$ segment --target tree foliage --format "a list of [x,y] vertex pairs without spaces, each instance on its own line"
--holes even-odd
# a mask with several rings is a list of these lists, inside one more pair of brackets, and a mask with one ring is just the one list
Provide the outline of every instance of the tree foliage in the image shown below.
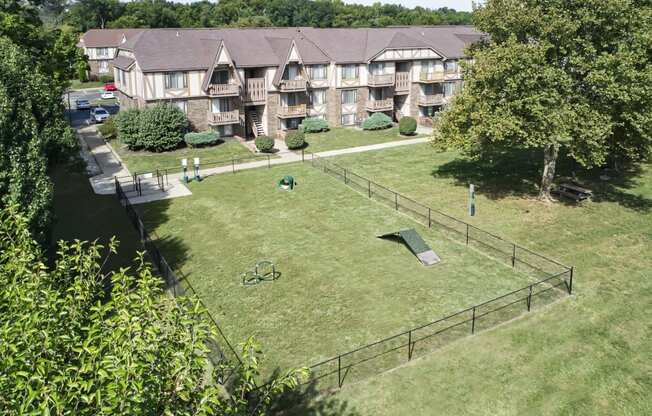
[[161,103],[152,107],[148,107],[141,110],[133,108],[122,111],[115,117],[115,122],[118,138],[131,149],[141,149],[158,152],[176,149],[182,143],[189,126],[188,119],[184,112],[177,107],[166,103]]
[[647,1],[591,0],[579,2],[558,0],[489,0],[474,15],[477,28],[491,35],[485,42],[470,48],[469,52],[474,61],[465,68],[465,88],[438,120],[434,143],[440,146],[460,148],[473,155],[483,155],[497,150],[516,147],[541,149],[543,153],[543,171],[540,193],[541,199],[549,199],[556,161],[561,148],[584,167],[602,166],[610,160],[637,161],[649,155],[652,148],[652,68],[649,61],[652,55],[652,6]]
[[290,26],[335,27],[348,27],[404,25],[469,24],[471,20],[471,13],[442,8],[436,10],[419,7],[411,9],[398,5],[377,3],[367,6],[327,0],[223,0],[218,2],[200,1],[187,4],[162,0],[138,0],[121,4],[116,0],[76,0],[71,6],[65,17],[66,21],[83,31],[93,28],[110,27],[114,28],[127,27],[220,27],[224,26],[239,27]]
[[[140,259],[134,272],[127,270],[105,273],[102,267],[103,247],[85,242],[60,243],[53,266],[47,267],[39,247],[30,236],[27,219],[11,207],[0,212],[0,311],[0,411],[4,414],[64,414],[87,415],[107,414],[244,415],[263,415],[273,399],[285,390],[294,388],[306,370],[286,372],[257,390],[259,374],[260,348],[252,339],[242,345],[241,365],[226,363],[210,366],[208,342],[216,335],[204,318],[203,311],[193,299],[168,297],[160,288],[161,282]],[[228,388],[218,383],[231,374]],[[115,253],[116,244],[112,241],[107,249]]]

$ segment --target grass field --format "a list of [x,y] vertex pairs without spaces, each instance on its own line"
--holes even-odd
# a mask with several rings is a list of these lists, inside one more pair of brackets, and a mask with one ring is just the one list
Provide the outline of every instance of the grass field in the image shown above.
[[99,81],[92,81],[82,82],[78,80],[72,80],[71,82],[71,86],[70,88],[74,90],[81,89],[92,88],[96,88],[103,87],[104,85],[105,84]]
[[403,136],[399,134],[398,127],[394,127],[386,130],[370,131],[366,131],[359,129],[339,127],[341,128],[334,128],[326,132],[310,134],[305,135],[307,144],[306,150],[314,153],[318,152],[345,148],[368,145],[415,138],[422,137],[418,135],[410,136]]
[[[200,157],[200,163],[207,163],[213,161],[229,161],[224,164],[230,164],[230,158],[249,158],[255,155],[249,149],[236,140],[228,140],[213,146],[197,148],[184,147],[176,150],[158,153],[145,151],[134,151],[130,150],[118,140],[114,139],[110,143],[113,148],[118,154],[131,173],[146,172],[151,172],[157,169],[170,168],[180,168],[182,159],[187,158],[191,164],[193,157]],[[211,167],[218,166],[213,164]]]
[[[185,273],[229,338],[238,342],[253,334],[264,346],[272,369],[312,364],[336,354],[430,321],[532,282],[528,277],[465,246],[449,240],[436,231],[419,226],[411,219],[365,197],[308,165],[296,164],[214,177],[197,184],[191,184],[192,196],[139,206],[146,224],[161,236],[160,247],[169,261]],[[443,259],[442,263],[427,269],[403,245],[376,238],[378,234],[415,227]],[[242,286],[239,275],[263,259],[274,261],[282,274],[279,280],[254,286]],[[276,180],[286,174],[296,176],[299,185],[291,193],[276,189]]]
[[[652,170],[648,164],[642,170],[620,175],[613,172],[609,181],[598,180],[599,172],[577,173],[581,181],[595,191],[594,201],[578,206],[561,202],[548,207],[534,200],[535,184],[538,180],[540,155],[515,152],[491,163],[467,161],[452,153],[436,153],[425,144],[341,157],[338,162],[415,198],[460,216],[466,212],[467,183],[478,185],[478,214],[470,221],[576,266],[575,297],[488,333],[459,342],[404,367],[344,388],[338,395],[316,399],[304,409],[349,409],[345,412],[322,412],[318,414],[397,415],[402,414],[527,415],[652,415],[652,317],[649,306],[652,302],[652,259],[649,254],[652,243]],[[562,178],[577,167],[563,161],[559,166]]]

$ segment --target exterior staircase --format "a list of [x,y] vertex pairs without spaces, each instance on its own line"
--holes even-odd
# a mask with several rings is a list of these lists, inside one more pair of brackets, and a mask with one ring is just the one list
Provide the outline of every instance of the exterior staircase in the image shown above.
[[264,135],[264,131],[263,126],[256,110],[249,110],[248,113],[249,119],[251,124],[251,128],[255,137],[257,137],[261,135]]

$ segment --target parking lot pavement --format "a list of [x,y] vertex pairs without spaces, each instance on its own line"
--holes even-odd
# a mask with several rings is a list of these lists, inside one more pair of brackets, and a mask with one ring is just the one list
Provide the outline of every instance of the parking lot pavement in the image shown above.
[[[79,110],[73,109],[71,110],[66,110],[66,115],[69,119],[71,126],[77,128],[87,125],[89,125],[90,115],[90,110]],[[115,104],[102,105],[111,115],[116,114],[119,110],[119,106]]]

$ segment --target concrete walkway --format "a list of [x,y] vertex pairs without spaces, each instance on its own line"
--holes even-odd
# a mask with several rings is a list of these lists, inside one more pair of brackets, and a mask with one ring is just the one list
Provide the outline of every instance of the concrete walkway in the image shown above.
[[[115,177],[122,178],[128,178],[132,176],[128,169],[124,166],[119,156],[113,150],[99,135],[95,126],[88,126],[78,129],[78,133],[82,150],[82,157],[87,161],[87,170],[91,176],[89,180],[93,189],[96,194],[115,194]],[[142,196],[129,196],[129,201],[134,204],[189,195],[193,194],[181,181],[169,181],[164,192],[159,189],[156,178],[144,176],[141,180]]]
[[[82,154],[86,160],[89,167],[89,172],[101,172],[90,178],[90,182],[96,194],[115,194],[115,189],[114,177],[125,178],[124,181],[126,190],[133,182],[130,178],[131,174],[114,151],[99,135],[95,126],[88,126],[78,130],[83,149]],[[192,195],[191,191],[184,185],[182,172],[168,175],[165,190],[161,191],[158,186],[157,178],[150,175],[139,176],[142,191],[142,195],[129,196],[129,200],[133,204],[143,203],[157,200]],[[291,152],[283,145],[283,149],[275,154],[279,157],[268,160],[255,161],[200,170],[201,177],[205,177],[237,171],[298,162],[302,160],[301,152]],[[429,137],[423,137],[355,147],[339,149],[313,153],[318,157],[330,157],[425,143],[429,141]],[[311,157],[310,153],[305,155],[307,161]]]

